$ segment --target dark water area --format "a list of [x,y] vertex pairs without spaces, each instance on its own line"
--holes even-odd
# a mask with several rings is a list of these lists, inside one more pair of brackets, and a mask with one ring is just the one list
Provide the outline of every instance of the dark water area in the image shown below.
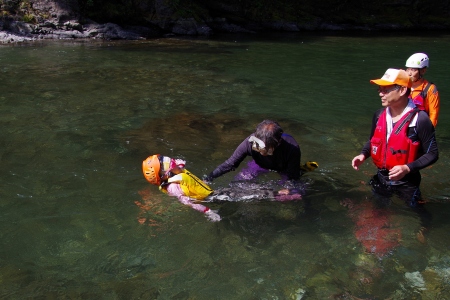
[[[450,242],[449,169],[450,124],[448,57],[450,35],[441,32],[436,34],[349,35],[345,34],[300,34],[256,36],[226,35],[210,39],[163,39],[141,42],[52,41],[0,46],[0,299],[356,299],[447,299],[450,287]],[[380,99],[370,79],[380,78],[388,67],[403,68],[407,57],[416,52],[426,52],[430,58],[430,66],[425,78],[437,84],[441,97],[441,110],[436,134],[441,157],[436,164],[422,171],[422,189],[427,214],[418,214],[395,197],[390,203],[380,203],[366,184],[376,169],[369,160],[358,172],[351,169],[351,159],[358,154],[369,134],[373,114],[380,106]],[[236,146],[264,119],[274,119],[300,143],[303,163],[311,159],[319,163],[319,168],[301,177],[306,191],[302,200],[282,203],[270,201],[215,202],[206,204],[221,215],[222,221],[211,223],[202,214],[180,203],[146,182],[141,171],[142,160],[155,153],[186,159],[188,170],[200,176],[209,172],[231,155]],[[214,180],[213,188],[227,187],[238,170]],[[268,173],[257,179],[263,185],[279,181],[277,173]]]

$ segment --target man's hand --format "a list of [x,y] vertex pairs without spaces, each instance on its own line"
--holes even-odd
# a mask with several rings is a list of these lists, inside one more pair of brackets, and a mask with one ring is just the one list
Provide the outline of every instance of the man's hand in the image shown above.
[[411,171],[407,165],[396,165],[398,166],[394,166],[390,171],[389,169],[389,179],[392,180],[400,180]]
[[352,162],[352,166],[355,170],[359,170],[359,166],[365,161],[365,156],[362,154],[359,155],[353,158]]

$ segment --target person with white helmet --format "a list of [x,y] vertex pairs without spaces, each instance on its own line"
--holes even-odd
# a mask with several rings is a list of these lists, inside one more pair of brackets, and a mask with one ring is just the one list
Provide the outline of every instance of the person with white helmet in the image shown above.
[[410,98],[411,98],[418,108],[427,112],[433,125],[435,128],[438,122],[440,100],[439,93],[436,85],[426,80],[424,76],[429,66],[429,57],[424,53],[415,53],[408,58],[406,62],[406,70],[412,81],[412,85]]

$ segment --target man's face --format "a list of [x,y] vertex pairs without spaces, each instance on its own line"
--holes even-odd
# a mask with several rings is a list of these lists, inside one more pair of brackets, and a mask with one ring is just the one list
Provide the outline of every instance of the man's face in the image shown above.
[[382,106],[385,107],[390,106],[393,104],[400,98],[401,94],[401,86],[397,85],[389,85],[387,86],[379,86],[378,91],[379,94],[381,98]]

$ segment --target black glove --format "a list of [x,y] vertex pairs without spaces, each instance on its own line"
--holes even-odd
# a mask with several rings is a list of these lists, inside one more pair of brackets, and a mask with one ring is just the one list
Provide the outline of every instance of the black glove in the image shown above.
[[202,180],[206,183],[208,184],[212,182],[214,178],[211,176],[211,174],[207,175],[203,175]]

